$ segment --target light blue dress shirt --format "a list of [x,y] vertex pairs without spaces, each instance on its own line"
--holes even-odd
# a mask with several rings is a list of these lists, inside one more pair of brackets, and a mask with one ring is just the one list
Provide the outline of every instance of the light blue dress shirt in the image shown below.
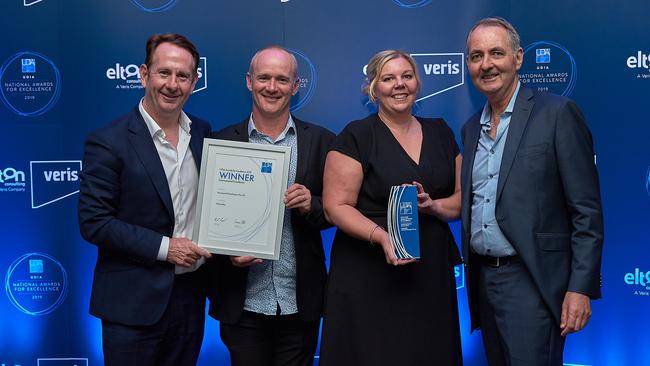
[[[291,218],[291,209],[285,209],[281,240],[280,255],[278,261],[264,260],[262,263],[250,266],[249,270],[244,310],[267,315],[277,315],[279,310],[281,315],[298,313],[296,297],[296,266],[295,249]],[[295,124],[290,115],[285,129],[274,142],[270,137],[259,132],[256,128],[251,114],[248,130],[249,142],[261,144],[269,144],[291,147],[290,166],[287,188],[291,186],[295,181],[297,165],[297,136]]]
[[487,101],[480,118],[481,129],[475,156],[472,174],[472,193],[473,197],[471,211],[471,234],[470,245],[474,253],[495,257],[510,256],[517,253],[500,229],[495,216],[497,187],[501,163],[513,109],[520,87],[519,82],[516,89],[505,110],[500,116],[500,121],[497,127],[496,137],[494,141],[489,135],[491,128],[491,108]]

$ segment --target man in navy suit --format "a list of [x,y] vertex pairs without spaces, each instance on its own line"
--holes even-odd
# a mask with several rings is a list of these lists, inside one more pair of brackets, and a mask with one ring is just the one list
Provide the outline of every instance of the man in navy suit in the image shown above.
[[291,97],[297,92],[300,84],[297,61],[293,55],[281,47],[269,47],[257,52],[252,59],[246,78],[247,87],[252,93],[253,105],[251,115],[243,121],[219,131],[214,137],[221,139],[291,147],[290,169],[288,187],[284,197],[285,209],[279,261],[269,261],[247,256],[234,257],[216,256],[212,266],[216,282],[209,288],[210,315],[219,320],[221,338],[229,350],[232,364],[236,366],[261,365],[312,365],[318,337],[319,323],[322,312],[324,287],[326,276],[325,259],[320,230],[329,226],[325,219],[322,206],[322,179],[325,157],[334,135],[326,129],[300,120],[290,114]]
[[210,254],[188,239],[193,230],[198,178],[203,138],[210,133],[209,123],[184,113],[182,109],[197,81],[198,51],[190,41],[178,34],[152,35],[147,42],[145,63],[140,66],[141,82],[145,89],[145,96],[133,110],[104,127],[90,133],[85,144],[78,213],[81,233],[86,240],[98,247],[89,312],[102,320],[104,361],[106,365],[192,365],[196,363],[203,337],[205,304],[205,287],[199,267]]
[[547,93],[536,92],[521,85],[518,76],[523,57],[518,34],[511,24],[501,18],[486,18],[476,24],[467,36],[467,64],[474,86],[488,98],[484,108],[470,118],[461,131],[465,151],[462,170],[462,241],[467,273],[472,330],[480,327],[489,365],[561,365],[565,336],[585,327],[591,315],[590,299],[600,298],[600,272],[603,236],[603,226],[598,178],[594,160],[592,138],[581,112],[573,100]]

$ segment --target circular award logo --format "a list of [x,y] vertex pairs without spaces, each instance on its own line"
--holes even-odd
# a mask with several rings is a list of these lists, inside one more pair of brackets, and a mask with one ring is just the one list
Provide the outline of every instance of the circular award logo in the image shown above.
[[177,0],[130,0],[132,3],[143,11],[152,13],[159,12],[163,12],[170,9],[176,5]]
[[292,98],[290,110],[294,112],[302,108],[309,102],[313,95],[316,87],[317,79],[316,70],[314,65],[310,59],[303,53],[295,49],[288,48],[287,50],[295,56],[298,62],[298,73],[300,81],[300,85],[298,91],[294,97]]
[[55,105],[59,98],[61,90],[61,79],[59,71],[55,64],[45,56],[39,53],[26,51],[17,53],[8,59],[0,68],[0,97],[6,106],[13,112],[19,115],[29,117],[36,116],[46,113]]
[[7,271],[5,279],[5,291],[11,303],[19,310],[30,315],[43,315],[53,312],[64,300],[67,293],[68,281],[67,274],[60,262],[50,255],[43,253],[29,253],[21,256],[12,263]]
[[576,62],[572,56],[566,48],[557,43],[549,41],[539,41],[529,45],[524,48],[523,65],[520,71],[520,79],[522,84],[536,90],[550,92],[568,97],[572,92],[575,86],[577,74]]
[[403,8],[411,9],[425,6],[431,3],[432,0],[393,0],[394,3]]

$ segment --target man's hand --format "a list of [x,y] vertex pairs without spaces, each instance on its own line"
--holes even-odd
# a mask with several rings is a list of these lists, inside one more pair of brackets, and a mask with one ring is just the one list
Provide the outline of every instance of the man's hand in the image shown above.
[[247,267],[256,264],[262,263],[262,259],[256,258],[252,256],[230,256],[230,260],[232,264],[236,267]]
[[310,212],[311,208],[311,194],[308,188],[300,184],[295,183],[289,187],[285,193],[284,203],[286,208],[297,208],[300,214],[304,215]]
[[579,293],[568,291],[565,296],[562,306],[561,321],[560,327],[562,330],[561,335],[566,336],[567,334],[579,331],[586,326],[591,316],[590,300],[588,296]]
[[167,256],[167,261],[176,265],[184,267],[191,267],[200,257],[211,258],[211,253],[196,244],[187,238],[170,238]]

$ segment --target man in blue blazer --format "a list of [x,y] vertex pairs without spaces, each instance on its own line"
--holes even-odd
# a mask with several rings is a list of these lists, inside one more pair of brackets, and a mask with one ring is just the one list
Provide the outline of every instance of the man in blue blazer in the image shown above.
[[279,261],[257,259],[251,256],[215,256],[210,267],[214,273],[210,278],[217,280],[209,287],[210,315],[219,320],[221,338],[229,350],[232,366],[260,365],[311,366],[317,343],[326,275],[325,258],[320,231],[329,226],[324,216],[322,205],[322,178],[325,158],[334,135],[324,128],[299,120],[290,114],[291,97],[297,92],[300,83],[297,61],[293,55],[281,47],[268,47],[257,52],[252,59],[246,78],[247,86],[252,95],[253,106],[251,115],[240,123],[227,127],[215,134],[216,138],[230,140],[292,147],[288,188],[284,196],[285,210]]
[[561,365],[565,335],[582,329],[591,317],[590,299],[600,298],[600,272],[603,236],[603,226],[598,178],[595,165],[592,138],[581,112],[574,102],[564,97],[534,91],[521,85],[518,76],[523,57],[518,34],[511,24],[501,18],[487,18],[478,22],[467,35],[467,64],[474,86],[487,97],[486,105],[463,126],[462,135],[465,155],[462,168],[462,242],[467,274],[472,330],[480,327],[489,365]]
[[203,337],[205,304],[205,290],[201,271],[197,269],[210,254],[189,240],[194,223],[198,176],[203,138],[211,132],[208,123],[181,111],[196,83],[199,55],[193,43],[176,33],[151,36],[147,42],[145,63],[140,67],[141,80],[146,95],[132,111],[90,134],[85,143],[78,212],[81,234],[88,241],[98,247],[89,312],[102,320],[104,363],[108,365],[192,365],[196,363]]

